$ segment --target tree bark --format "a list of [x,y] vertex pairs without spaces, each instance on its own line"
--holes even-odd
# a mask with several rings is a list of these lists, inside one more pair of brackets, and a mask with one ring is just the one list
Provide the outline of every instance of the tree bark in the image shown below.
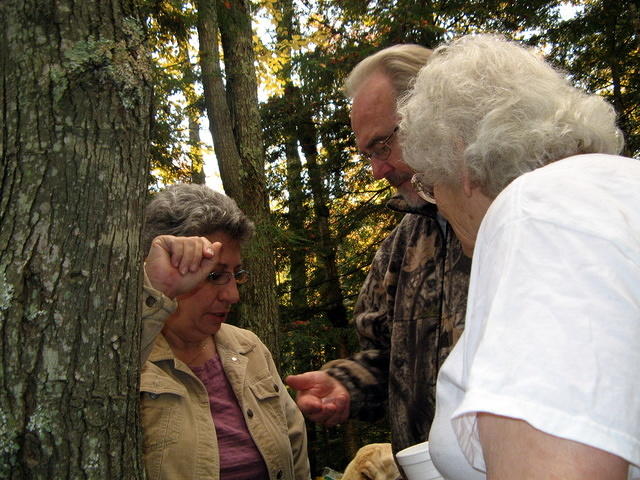
[[[255,332],[270,350],[277,365],[279,365],[278,312],[275,285],[275,270],[272,253],[273,226],[270,219],[264,167],[264,156],[259,112],[250,15],[247,2],[241,0],[225,1],[214,8],[214,0],[198,0],[197,4],[203,81],[207,109],[209,116],[217,159],[225,192],[236,200],[241,209],[253,220],[256,226],[256,236],[246,247],[244,253],[244,263],[251,272],[251,282],[243,287],[242,300],[239,306],[238,324]],[[220,29],[225,58],[226,87],[222,81],[216,35]]]
[[0,53],[0,108],[2,113],[0,225],[0,478],[142,478],[138,417],[140,252],[139,247],[143,207],[147,189],[149,129],[151,112],[150,63],[144,44],[144,25],[135,1],[111,0],[96,2],[5,0],[0,8],[3,46]]
[[199,44],[199,60],[201,68],[203,89],[205,98],[205,104],[209,120],[209,125],[214,145],[214,149],[225,192],[229,196],[237,200],[242,197],[241,179],[239,174],[241,167],[241,160],[235,141],[229,109],[226,100],[226,93],[220,66],[218,35],[218,23],[215,0],[196,0],[197,14],[197,25]]

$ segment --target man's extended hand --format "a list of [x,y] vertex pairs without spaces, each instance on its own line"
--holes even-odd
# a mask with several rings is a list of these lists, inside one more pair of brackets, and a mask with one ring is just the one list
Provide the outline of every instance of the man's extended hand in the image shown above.
[[216,265],[219,257],[222,244],[218,242],[212,243],[205,237],[180,237],[163,235],[157,237],[152,241],[150,250],[145,262],[145,270],[152,286],[168,297],[173,298],[191,291],[206,278]]
[[350,409],[350,395],[348,391],[340,382],[323,371],[313,371],[297,375],[286,376],[285,383],[297,391],[296,402],[303,414],[311,420],[329,426],[333,426],[348,420]]

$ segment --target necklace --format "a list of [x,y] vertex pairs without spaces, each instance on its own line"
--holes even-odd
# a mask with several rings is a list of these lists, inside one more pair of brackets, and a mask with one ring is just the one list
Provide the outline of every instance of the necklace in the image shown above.
[[202,355],[202,353],[206,351],[207,346],[209,345],[208,338],[207,338],[197,347],[196,348],[196,353],[187,361],[184,362],[188,365],[192,365],[195,360]]

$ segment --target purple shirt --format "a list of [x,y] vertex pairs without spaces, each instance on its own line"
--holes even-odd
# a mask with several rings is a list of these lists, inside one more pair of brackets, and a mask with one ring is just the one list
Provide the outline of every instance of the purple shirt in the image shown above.
[[269,478],[266,465],[250,434],[243,415],[233,390],[227,379],[218,356],[210,358],[202,367],[190,367],[194,373],[204,385],[208,393],[211,412],[215,427],[218,443],[218,451],[220,463],[220,480],[257,480]]

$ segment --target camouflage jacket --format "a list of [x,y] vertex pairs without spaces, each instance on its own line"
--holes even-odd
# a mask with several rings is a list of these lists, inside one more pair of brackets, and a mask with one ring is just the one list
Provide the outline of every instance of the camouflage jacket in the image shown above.
[[397,197],[388,202],[391,209],[408,212],[377,251],[355,307],[353,320],[357,329],[362,350],[349,358],[331,361],[323,367],[329,374],[343,383],[351,395],[351,417],[370,421],[382,417],[387,406],[394,452],[427,439],[435,408],[435,388],[437,372],[462,332],[464,324],[470,260],[463,255],[459,242],[447,224],[444,230],[435,217],[435,206],[427,205],[418,211],[409,211],[407,204]]

